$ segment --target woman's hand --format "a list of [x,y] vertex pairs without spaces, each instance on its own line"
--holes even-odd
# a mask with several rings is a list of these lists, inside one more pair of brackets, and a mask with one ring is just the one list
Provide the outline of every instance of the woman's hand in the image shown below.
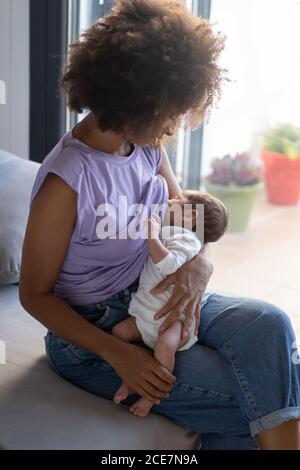
[[176,380],[175,376],[170,373],[168,369],[163,366],[155,359],[151,353],[140,347],[132,344],[122,343],[110,359],[110,363],[117,373],[130,388],[142,397],[148,400],[152,403],[156,404],[160,404],[160,398],[165,398],[169,396],[169,393]]
[[198,334],[199,326],[200,325],[201,301],[204,294],[213,271],[213,265],[207,257],[205,251],[202,250],[191,262],[187,263],[176,272],[166,278],[155,288],[150,291],[155,295],[161,293],[170,286],[174,284],[174,290],[172,295],[164,307],[158,311],[154,317],[155,320],[165,316],[168,312],[173,311],[160,327],[159,332],[165,331],[167,329],[178,320],[183,311],[185,315],[185,319],[182,330],[182,338],[188,337],[189,332],[189,328],[194,315],[195,317],[195,327],[194,334]]

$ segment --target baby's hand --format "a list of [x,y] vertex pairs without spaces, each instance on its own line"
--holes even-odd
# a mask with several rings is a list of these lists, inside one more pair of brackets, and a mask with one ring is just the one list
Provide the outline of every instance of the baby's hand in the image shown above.
[[148,239],[156,239],[160,236],[159,235],[161,228],[161,221],[160,217],[156,214],[152,214],[151,218],[149,219],[148,220]]

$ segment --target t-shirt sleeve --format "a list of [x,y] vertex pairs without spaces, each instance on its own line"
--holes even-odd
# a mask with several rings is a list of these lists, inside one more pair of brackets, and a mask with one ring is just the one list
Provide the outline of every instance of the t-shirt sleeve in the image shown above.
[[161,148],[157,147],[153,145],[149,145],[143,148],[146,155],[148,162],[152,169],[155,175],[159,173],[161,165],[162,159],[162,153]]
[[160,273],[166,276],[175,272],[186,263],[196,256],[199,252],[201,248],[201,243],[194,233],[190,233],[192,234],[175,235],[166,240],[164,244],[169,251],[168,255],[159,262],[155,264]]
[[63,149],[59,155],[57,155],[55,159],[47,158],[45,160],[42,164],[39,170],[31,193],[30,202],[30,207],[35,197],[38,193],[46,177],[50,173],[55,174],[65,181],[75,192],[79,194],[80,190],[82,174],[81,165],[74,153],[68,149]]

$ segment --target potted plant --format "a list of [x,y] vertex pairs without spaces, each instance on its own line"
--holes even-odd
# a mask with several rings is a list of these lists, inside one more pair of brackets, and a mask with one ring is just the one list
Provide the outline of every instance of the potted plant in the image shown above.
[[212,173],[206,178],[204,183],[207,191],[221,200],[229,211],[229,222],[228,231],[233,232],[240,232],[245,231],[248,225],[254,202],[258,193],[262,187],[262,172],[261,168],[248,153],[244,152],[233,156],[228,154],[220,158],[214,159],[212,163]]
[[298,203],[300,198],[300,129],[290,124],[281,124],[265,133],[262,146],[262,158],[264,165],[264,176],[267,195],[269,201],[274,204],[285,205],[294,205]]

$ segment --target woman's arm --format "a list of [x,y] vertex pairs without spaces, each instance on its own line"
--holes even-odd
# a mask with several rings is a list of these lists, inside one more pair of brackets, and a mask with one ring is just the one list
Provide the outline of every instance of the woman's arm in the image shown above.
[[49,174],[33,202],[28,221],[23,249],[19,289],[20,301],[26,310],[46,327],[67,341],[87,349],[107,359],[106,338],[89,323],[85,321],[67,304],[53,294],[54,286],[65,257],[69,242],[73,232],[76,221],[76,207],[77,195],[63,180],[53,174]]
[[169,158],[166,151],[164,146],[163,145],[161,146],[162,158],[161,165],[159,173],[162,176],[166,179],[169,191],[169,198],[173,198],[174,197],[182,192],[182,190],[175,176],[169,160]]
[[153,357],[145,351],[133,345],[125,344],[117,338],[102,331],[85,320],[66,303],[54,295],[54,286],[64,260],[75,225],[77,214],[77,195],[62,179],[53,174],[49,174],[34,200],[31,208],[24,243],[20,279],[20,300],[23,306],[30,314],[58,336],[69,342],[84,348],[98,355],[111,364],[123,380],[128,380],[135,391],[156,404],[158,397],[166,396],[175,380],[174,376]]

